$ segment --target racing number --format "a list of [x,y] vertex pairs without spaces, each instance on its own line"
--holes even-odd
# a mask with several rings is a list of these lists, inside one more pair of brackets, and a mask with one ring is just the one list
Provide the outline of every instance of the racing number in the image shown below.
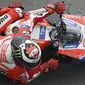
[[1,60],[7,62],[6,56],[6,52],[9,45],[7,44],[5,45],[3,45],[1,49],[1,57],[0,55]]

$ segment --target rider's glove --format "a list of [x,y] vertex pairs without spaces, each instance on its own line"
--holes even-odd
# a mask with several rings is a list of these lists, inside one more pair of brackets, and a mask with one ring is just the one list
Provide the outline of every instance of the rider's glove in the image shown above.
[[51,59],[45,63],[40,66],[41,72],[43,73],[44,72],[48,72],[50,70],[55,70],[57,68],[58,64],[58,60],[56,60],[52,58],[53,59]]
[[54,3],[55,9],[56,9],[56,13],[60,14],[64,12],[66,10],[65,5],[63,1],[59,2]]
[[24,10],[24,8],[22,4],[18,2],[14,2],[11,4],[12,5],[8,7],[11,8],[22,8],[20,9]]

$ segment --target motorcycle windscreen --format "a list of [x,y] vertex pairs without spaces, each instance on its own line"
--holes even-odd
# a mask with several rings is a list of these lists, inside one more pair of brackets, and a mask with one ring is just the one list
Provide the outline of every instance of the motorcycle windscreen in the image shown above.
[[61,44],[60,42],[58,53],[63,55],[66,56],[67,56],[78,59],[85,61],[85,34],[84,29],[85,31],[85,26],[79,23],[78,22],[71,19],[70,19],[63,17],[62,18],[63,21],[66,25],[66,34],[63,34],[62,38],[61,36]]
[[71,25],[66,24],[66,34],[62,35],[61,40],[61,42],[63,46],[64,47],[68,45],[71,47],[70,45],[74,45],[80,43],[81,41],[82,35],[81,34],[81,30]]
[[82,29],[80,26],[78,27],[68,24],[66,24],[66,34],[63,34],[61,38],[61,42],[59,48],[58,53],[63,55],[78,59],[81,59],[83,55],[84,57],[85,53],[83,53],[84,51],[82,48],[82,42],[83,38]]

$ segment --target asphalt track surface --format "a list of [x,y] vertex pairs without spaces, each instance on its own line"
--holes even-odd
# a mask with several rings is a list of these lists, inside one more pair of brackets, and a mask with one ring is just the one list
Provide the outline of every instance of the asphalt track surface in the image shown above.
[[[31,82],[30,81],[29,85],[85,85],[85,63],[82,62],[78,60],[74,60],[70,63],[66,63],[68,64],[61,63],[58,68],[54,71],[51,71],[42,75]],[[53,3],[57,1],[61,1],[60,0],[17,0],[19,1],[23,3],[26,11],[28,10],[32,10],[43,7],[45,5],[50,4],[48,3]],[[68,8],[68,7],[71,2],[72,5],[70,9],[70,11],[72,14],[76,14],[85,15],[84,13],[85,11],[85,0],[64,0],[65,4],[66,4],[66,8]],[[20,83],[15,83],[1,75],[0,76],[0,85],[24,85]],[[1,7],[11,4],[11,2],[16,1],[18,1],[16,0],[0,0],[0,7]],[[57,15],[55,14],[47,18],[51,21],[53,21],[57,20]]]

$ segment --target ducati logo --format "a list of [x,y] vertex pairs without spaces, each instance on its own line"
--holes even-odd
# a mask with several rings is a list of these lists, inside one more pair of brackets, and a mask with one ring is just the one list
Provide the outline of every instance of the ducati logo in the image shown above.
[[8,22],[11,18],[8,14],[6,14],[0,17],[0,28]]

